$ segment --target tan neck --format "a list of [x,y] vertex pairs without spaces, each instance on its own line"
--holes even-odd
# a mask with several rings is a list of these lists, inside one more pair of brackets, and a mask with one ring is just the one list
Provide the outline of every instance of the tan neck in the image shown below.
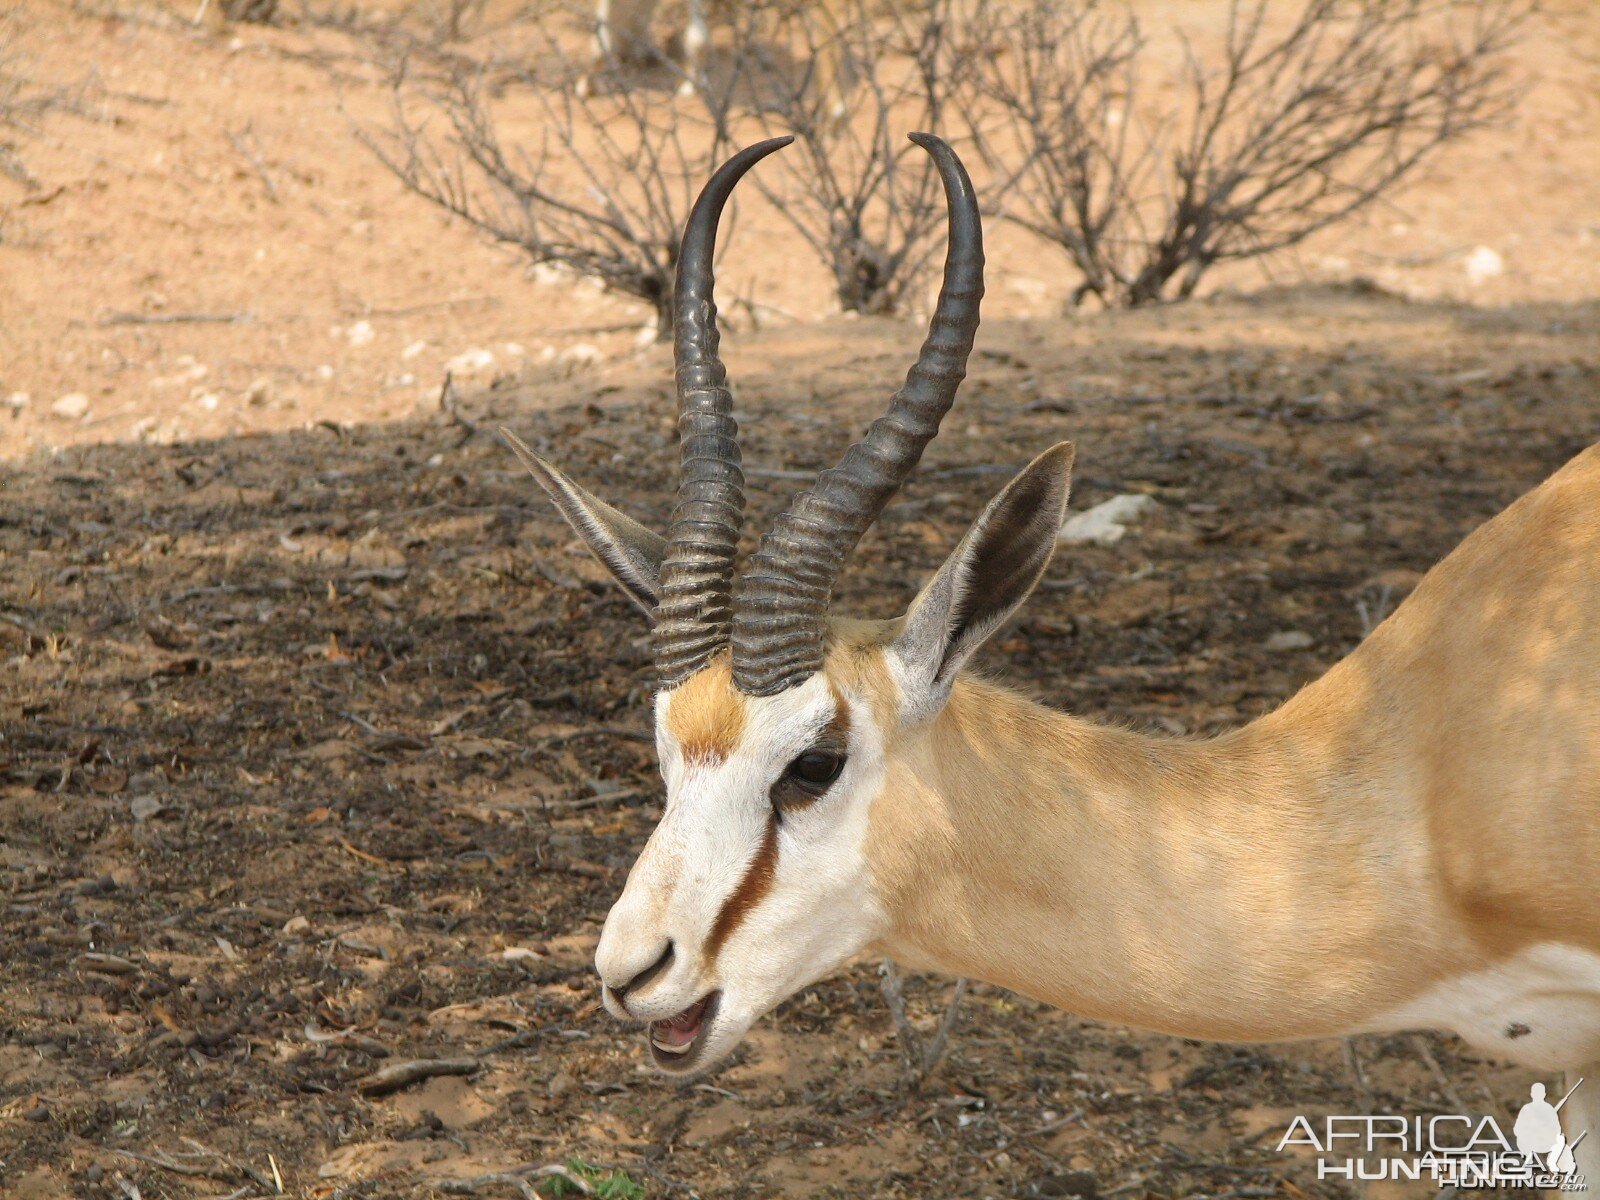
[[1384,1027],[1385,1015],[1437,984],[1547,942],[1600,955],[1600,819],[1600,513],[1600,447],[1593,448],[1469,537],[1350,655],[1274,713],[1215,741],[1158,740],[1086,724],[977,681],[963,680],[940,718],[890,746],[887,788],[875,803],[866,854],[892,927],[884,948],[909,962],[998,983],[1081,1014],[1196,1037],[1267,1040]]
[[1395,748],[1384,744],[1383,699],[1337,678],[1347,662],[1277,712],[1236,733],[1210,741],[1162,740],[1084,723],[983,683],[963,680],[941,718],[900,752],[874,826],[873,861],[896,927],[883,949],[910,964],[990,981],[1081,1015],[1193,1037],[1246,1040],[1325,1035],[1356,1029],[1479,955],[1430,882],[1427,819],[1408,793]]

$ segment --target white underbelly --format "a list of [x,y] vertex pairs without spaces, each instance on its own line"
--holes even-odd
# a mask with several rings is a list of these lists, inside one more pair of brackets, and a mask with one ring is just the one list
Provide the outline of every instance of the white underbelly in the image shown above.
[[1518,1064],[1542,1070],[1560,1070],[1600,1060],[1600,953],[1549,942],[1538,945],[1483,970],[1448,980],[1366,1024],[1363,1032],[1386,1032],[1428,1028],[1452,1031],[1478,1049]]

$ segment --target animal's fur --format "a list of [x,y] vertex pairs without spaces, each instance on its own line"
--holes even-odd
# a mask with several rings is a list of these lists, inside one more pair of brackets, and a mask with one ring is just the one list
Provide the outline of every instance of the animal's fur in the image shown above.
[[[1087,1016],[1194,1038],[1257,1041],[1424,1027],[1452,1030],[1486,1051],[1540,1070],[1574,1069],[1592,1081],[1571,1112],[1595,1128],[1577,1150],[1580,1170],[1600,1181],[1600,445],[1590,449],[1470,536],[1351,654],[1273,713],[1213,740],[1150,737],[1073,718],[957,670],[972,644],[1020,604],[1055,538],[1071,456],[1065,445],[1042,454],[987,509],[904,621],[831,621],[823,671],[772,697],[739,695],[724,656],[657,700],[657,731],[669,806],[605,928],[596,960],[609,987],[621,987],[677,946],[676,966],[611,1008],[620,1015],[660,1021],[717,991],[722,1001],[686,1070],[721,1059],[761,1013],[862,950],[886,954],[910,965],[986,980]],[[791,763],[829,731],[848,740],[845,769],[821,798],[775,818],[767,794]]]
[[[1197,1038],[1260,1039],[1336,1034],[1364,1027],[1439,982],[1482,969],[1544,942],[1600,953],[1600,447],[1594,447],[1463,542],[1357,650],[1279,709],[1237,732],[1208,741],[1151,738],[1089,724],[968,678],[929,727],[888,733],[889,776],[873,810],[867,854],[892,930],[884,941],[890,952],[945,970],[991,980],[1076,1012]],[[828,668],[865,680],[860,663],[874,651],[857,646]],[[1570,1048],[1564,1067],[1600,1055],[1600,1041]]]

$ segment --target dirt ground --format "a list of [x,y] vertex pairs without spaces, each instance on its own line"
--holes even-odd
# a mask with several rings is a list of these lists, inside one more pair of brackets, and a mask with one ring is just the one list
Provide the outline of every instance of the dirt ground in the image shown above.
[[[21,10],[32,71],[83,98],[18,144],[37,186],[0,179],[0,403],[0,492],[0,1193],[8,1197],[421,1197],[520,1194],[482,1176],[523,1164],[567,1164],[602,1195],[737,1197],[1345,1197],[1306,1160],[1273,1149],[1294,1113],[1512,1111],[1529,1078],[1435,1035],[1356,1038],[1357,1078],[1339,1041],[1280,1047],[1216,1047],[1094,1025],[976,986],[938,1076],[909,1088],[870,962],[805,992],[762,1023],[729,1066],[687,1087],[652,1075],[640,1037],[599,1011],[590,956],[600,922],[660,809],[644,704],[650,680],[643,625],[489,433],[502,421],[641,520],[665,522],[674,454],[668,354],[636,343],[642,310],[591,289],[527,278],[513,259],[407,199],[352,140],[345,112],[376,113],[382,99],[346,34],[307,26],[200,34],[157,7],[72,9],[41,2]],[[1534,84],[1514,126],[1461,146],[1389,206],[1258,272],[1223,277],[1229,294],[1140,314],[1055,315],[1072,281],[1001,236],[970,383],[919,472],[856,556],[842,603],[879,616],[898,611],[1008,472],[1063,435],[1079,443],[1075,509],[1133,490],[1156,498],[1156,512],[1116,547],[1065,547],[1026,614],[985,652],[987,666],[1070,710],[1179,734],[1226,730],[1274,706],[1348,650],[1462,536],[1596,438],[1600,378],[1600,10],[1555,6],[1519,53]],[[875,415],[921,336],[908,321],[824,316],[735,329],[725,349],[739,392],[757,522]],[[754,212],[723,275],[791,313],[827,312],[823,283],[785,255],[779,227]],[[389,1063],[421,1057],[475,1058],[476,1071],[372,1097],[357,1082]],[[453,416],[435,405],[445,364],[488,350]],[[931,1028],[951,985],[921,977],[908,984],[913,1019]],[[124,323],[161,314],[250,314],[230,323]],[[1480,246],[1500,256],[1500,274],[1465,269]],[[86,411],[66,419],[51,406],[75,393]]]

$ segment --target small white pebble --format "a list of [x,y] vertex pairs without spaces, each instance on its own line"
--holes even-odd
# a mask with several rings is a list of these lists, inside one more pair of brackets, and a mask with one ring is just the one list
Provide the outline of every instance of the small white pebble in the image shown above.
[[567,348],[560,353],[559,357],[561,361],[581,366],[588,366],[596,364],[601,361],[602,355],[598,348],[589,343],[578,343]]
[[492,351],[484,348],[475,348],[454,356],[446,364],[446,371],[456,376],[471,375],[488,371],[495,366],[495,357]]
[[1314,643],[1313,637],[1307,632],[1296,630],[1276,632],[1265,641],[1265,650],[1276,652],[1287,652],[1310,648]]
[[1479,245],[1465,258],[1464,267],[1469,282],[1476,284],[1503,274],[1505,269],[1503,257],[1491,247]]
[[416,340],[405,347],[401,354],[402,359],[407,360],[413,359],[424,352],[428,346],[427,340]]
[[1070,515],[1064,522],[1058,535],[1060,541],[1075,544],[1087,543],[1108,546],[1115,544],[1128,532],[1128,527],[1157,505],[1150,496],[1139,494],[1121,494],[1113,497],[1081,513]]
[[370,322],[363,320],[352,324],[346,332],[346,336],[351,346],[356,347],[368,345],[375,339],[375,332]]
[[54,415],[69,420],[80,420],[86,416],[89,410],[89,400],[85,394],[76,392],[65,394],[52,403],[51,410]]

